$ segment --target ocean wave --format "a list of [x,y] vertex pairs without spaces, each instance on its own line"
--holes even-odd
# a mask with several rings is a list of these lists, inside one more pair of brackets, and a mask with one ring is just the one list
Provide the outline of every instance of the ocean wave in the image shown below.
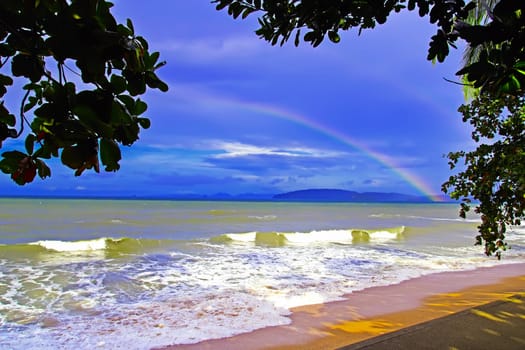
[[50,251],[63,252],[79,252],[84,251],[105,250],[107,245],[107,241],[112,240],[108,238],[101,238],[99,239],[90,240],[84,241],[71,241],[49,240],[45,240],[34,242],[29,243],[29,245],[34,245],[39,246],[45,249]]
[[329,243],[345,244],[364,243],[370,242],[379,243],[400,239],[405,231],[405,226],[387,228],[374,230],[352,229],[342,229],[316,230],[308,232],[260,232],[232,233],[224,234],[211,238],[211,243],[250,243],[258,245],[272,246],[299,245],[330,244]]
[[123,254],[128,254],[144,252],[160,248],[167,247],[174,241],[166,240],[140,239],[124,237],[120,238],[102,237],[97,239],[74,241],[50,240],[42,240],[33,242],[17,244],[8,244],[0,245],[0,257],[24,257],[40,254],[51,254],[55,253],[68,254],[77,254],[101,252]]

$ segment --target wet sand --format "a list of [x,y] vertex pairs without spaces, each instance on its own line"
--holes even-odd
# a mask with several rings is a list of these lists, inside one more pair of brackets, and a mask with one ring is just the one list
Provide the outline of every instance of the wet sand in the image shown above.
[[168,346],[163,349],[180,350],[226,350],[263,349],[268,350],[335,349],[455,313],[487,303],[525,293],[525,264],[500,265],[468,271],[447,272],[429,275],[388,286],[371,288],[346,295],[344,300],[330,303],[293,308],[291,317],[291,324],[284,326],[269,327],[227,338],[211,340],[193,344]]

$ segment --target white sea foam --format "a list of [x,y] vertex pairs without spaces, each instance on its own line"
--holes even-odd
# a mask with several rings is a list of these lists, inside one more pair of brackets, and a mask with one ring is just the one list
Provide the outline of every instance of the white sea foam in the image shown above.
[[232,233],[226,234],[224,235],[233,241],[244,242],[255,242],[257,232],[249,232],[247,233]]
[[299,232],[293,233],[285,233],[284,235],[287,241],[293,243],[299,244],[322,243],[352,243],[352,230],[321,230],[319,231],[314,231],[306,233]]
[[229,233],[222,236],[227,237],[230,241],[248,243],[267,243],[276,242],[299,245],[318,244],[336,243],[345,244],[351,244],[356,239],[356,235],[362,239],[372,242],[379,243],[397,239],[401,236],[405,229],[405,226],[400,227],[387,230],[357,230],[351,229],[335,230],[316,230],[308,232],[258,232],[236,233]]
[[[117,310],[97,312],[96,322],[87,314],[59,320],[51,327],[32,326],[33,336],[38,336],[39,349],[90,349],[94,348],[121,349],[147,349],[174,344],[191,344],[207,338],[221,338],[273,325],[282,325],[290,323],[287,310],[277,308],[267,301],[258,300],[249,295],[232,291],[227,291],[220,293],[182,296],[178,298],[161,302],[143,302],[139,304],[121,305]],[[10,337],[0,339],[0,348],[25,349],[34,347],[34,339],[17,333]]]
[[37,245],[47,249],[59,252],[74,252],[87,251],[102,250],[106,249],[107,238],[101,238],[97,239],[84,241],[74,241],[74,242],[54,240],[46,240],[29,243],[31,245]]
[[[474,254],[472,248],[452,248],[434,247],[426,253],[401,250],[385,245],[373,246],[299,244],[277,248],[251,245],[207,245],[205,254],[198,255],[174,252],[166,257],[140,259],[129,265],[121,265],[116,262],[103,264],[96,262],[65,266],[68,270],[59,275],[57,270],[46,270],[46,266],[16,266],[3,270],[10,278],[3,282],[10,288],[5,297],[7,304],[0,308],[0,315],[6,310],[18,310],[18,314],[11,313],[11,322],[27,328],[22,331],[6,331],[9,335],[0,339],[0,348],[24,349],[34,347],[34,338],[39,338],[39,349],[100,348],[146,349],[171,344],[194,343],[207,339],[225,337],[263,327],[289,323],[289,309],[296,306],[339,300],[344,294],[374,286],[388,285],[429,273],[487,266],[496,262]],[[31,305],[20,305],[19,294],[25,284],[31,281],[49,287],[47,297],[53,300],[51,309],[45,302],[45,297]],[[394,234],[388,231],[375,231],[379,237],[391,238]],[[16,279],[15,273],[32,278]],[[7,330],[0,323],[0,334]]]
[[370,240],[377,243],[390,241],[396,239],[400,235],[396,232],[392,232],[380,230],[378,231],[369,232]]

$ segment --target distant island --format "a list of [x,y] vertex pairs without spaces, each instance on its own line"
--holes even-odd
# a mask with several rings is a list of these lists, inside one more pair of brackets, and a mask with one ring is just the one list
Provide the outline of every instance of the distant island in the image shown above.
[[272,197],[274,200],[285,201],[302,201],[325,202],[396,202],[419,203],[428,203],[433,202],[430,198],[423,196],[417,196],[398,193],[370,192],[359,193],[359,192],[337,189],[306,189],[278,194]]

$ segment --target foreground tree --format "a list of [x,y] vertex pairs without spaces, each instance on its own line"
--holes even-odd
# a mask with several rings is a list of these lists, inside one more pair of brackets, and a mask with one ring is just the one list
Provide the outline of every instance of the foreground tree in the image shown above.
[[443,184],[443,191],[450,192],[451,198],[462,199],[460,214],[464,218],[473,199],[480,202],[475,207],[475,212],[481,214],[482,222],[478,228],[480,234],[476,237],[478,245],[485,243],[485,251],[487,255],[495,254],[499,259],[502,251],[506,249],[505,236],[508,225],[520,225],[525,208],[525,98],[507,95],[496,98],[486,93],[482,93],[467,104],[460,107],[464,122],[468,122],[473,126],[472,139],[481,144],[474,150],[469,152],[461,151],[453,152],[448,155],[452,169],[458,166],[462,167],[461,159],[466,166],[464,170],[455,175],[451,176],[447,182]]
[[465,89],[472,100],[459,108],[464,122],[468,122],[473,126],[472,138],[479,146],[471,152],[462,151],[449,153],[451,170],[457,167],[464,169],[444,183],[442,189],[456,199],[462,199],[460,214],[463,218],[469,210],[473,199],[479,203],[475,208],[475,212],[481,214],[482,222],[478,229],[477,244],[484,244],[486,255],[495,254],[499,259],[506,248],[505,235],[508,225],[520,225],[524,216],[525,202],[525,124],[525,98],[524,94],[525,82],[525,6],[515,1],[482,1],[486,11],[477,11],[471,16],[465,36],[470,44],[465,53],[465,67],[457,73],[463,76],[467,85]]
[[436,24],[437,32],[430,40],[427,60],[443,62],[459,38],[467,42],[467,50],[465,64],[457,73],[473,92],[474,99],[459,109],[465,122],[469,122],[473,127],[472,138],[479,146],[472,152],[453,152],[448,155],[452,170],[460,165],[460,160],[464,161],[463,170],[443,184],[443,191],[450,193],[451,197],[462,200],[460,215],[464,217],[473,202],[477,202],[475,210],[482,218],[476,243],[484,244],[487,256],[494,254],[499,258],[506,247],[505,234],[508,225],[519,225],[524,216],[525,196],[525,153],[524,149],[525,117],[524,99],[525,79],[525,1],[509,0],[479,0],[466,3],[462,0],[379,0],[359,1],[289,0],[213,0],[218,10],[226,9],[231,16],[235,18],[257,14],[260,27],[256,32],[258,36],[275,45],[283,45],[292,37],[296,46],[303,41],[315,47],[321,44],[326,37],[334,43],[340,42],[340,31],[355,28],[361,31],[384,23],[391,14],[405,10],[418,12],[419,16],[428,18],[431,23]]
[[[165,63],[158,63],[159,53],[148,53],[148,44],[144,38],[135,35],[131,20],[119,25],[110,12],[112,4],[103,0],[1,0],[0,5],[0,99],[0,148],[6,139],[25,136],[25,150],[13,150],[2,153],[0,170],[10,175],[15,182],[22,185],[32,181],[37,173],[42,178],[50,176],[51,172],[44,160],[59,156],[63,164],[75,170],[75,175],[80,175],[87,169],[99,170],[99,158],[106,171],[118,171],[121,157],[119,145],[129,146],[138,139],[140,128],[148,128],[151,122],[142,116],[148,107],[138,96],[144,94],[148,88],[167,90],[167,85],[160,80],[154,72]],[[4,98],[13,82],[12,76],[25,80],[19,111],[15,113],[7,109]]]
[[[476,3],[485,4],[485,0],[466,3],[462,0],[377,0],[361,1],[351,0],[333,1],[311,0],[212,0],[218,10],[226,9],[231,16],[235,18],[258,14],[260,28],[255,31],[258,36],[274,45],[278,44],[283,45],[293,36],[296,47],[303,41],[315,47],[321,44],[327,36],[334,43],[340,42],[340,31],[356,28],[360,31],[385,23],[390,15],[404,10],[417,11],[420,17],[427,17],[437,28],[437,33],[430,38],[427,60],[443,62],[459,38],[467,42],[469,49],[479,49],[457,74],[466,77],[469,84],[487,91],[501,93],[520,94],[525,83],[525,74],[523,73],[524,49],[525,2],[512,0],[500,0],[491,11],[489,7],[478,8]],[[482,23],[485,18],[491,18],[488,22]]]

